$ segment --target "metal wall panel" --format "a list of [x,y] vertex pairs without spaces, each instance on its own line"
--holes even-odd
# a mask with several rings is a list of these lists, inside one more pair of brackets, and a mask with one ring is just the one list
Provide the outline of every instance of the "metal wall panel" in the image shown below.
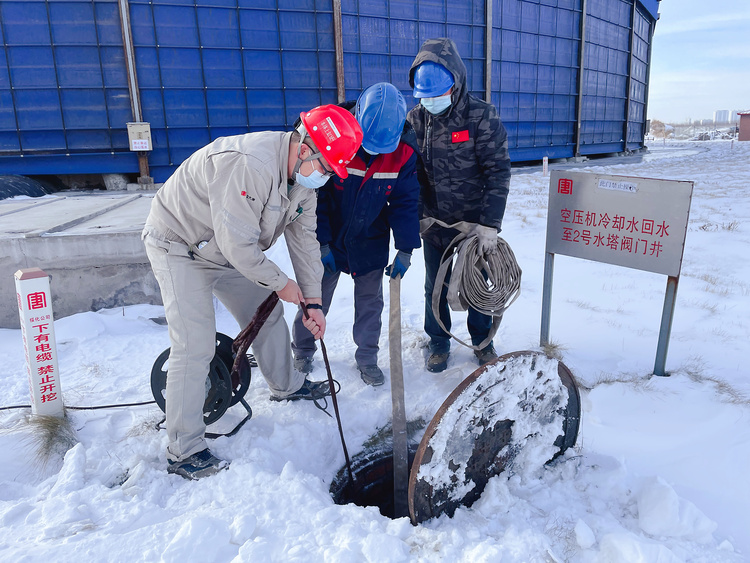
[[633,44],[631,51],[631,79],[630,102],[628,110],[628,128],[627,149],[631,150],[640,148],[643,144],[643,140],[645,135],[646,109],[650,60],[650,46],[653,29],[653,24],[644,8],[639,5],[636,11]]
[[[143,119],[151,123],[154,150],[148,158],[154,180],[163,181],[189,154],[216,137],[268,129],[289,129],[301,111],[323,103],[336,103],[337,93],[332,0],[129,0],[130,15]],[[509,134],[511,158],[516,161],[572,156],[576,147],[577,105],[581,100],[580,154],[598,154],[642,147],[647,93],[649,48],[655,20],[643,0],[587,0],[584,68],[580,70],[582,0],[492,0],[490,100],[497,106]],[[117,0],[0,0],[0,172],[35,174],[54,173],[137,172],[136,156],[128,151],[125,123],[132,118]],[[362,89],[377,81],[391,81],[402,90],[410,107],[414,103],[408,83],[408,70],[423,40],[446,35],[454,39],[467,66],[469,92],[485,99],[486,0],[342,0],[344,78],[346,99],[354,99]],[[584,89],[578,91],[582,71]]]
[[409,69],[422,43],[427,39],[439,37],[452,37],[467,67],[467,79],[470,92],[480,97],[484,97],[484,41],[485,25],[484,0],[342,0],[342,9],[346,99],[356,99],[361,90],[374,83],[385,81],[391,82],[401,90],[409,107],[415,105],[408,79]]
[[584,155],[623,151],[625,147],[623,137],[623,125],[626,114],[626,102],[628,90],[628,66],[631,19],[633,0],[587,0],[588,8],[584,51],[585,55],[580,154]]
[[336,95],[331,0],[219,0],[195,2],[131,0],[130,5],[139,84],[144,110],[144,120],[151,122],[154,150],[149,159],[155,181],[163,180],[177,165],[198,148],[219,137],[253,131],[290,128],[300,112],[324,103],[335,103]]
[[580,38],[581,0],[493,0],[492,81],[492,101],[499,109],[501,118],[508,132],[511,155],[514,161],[538,160],[545,156],[556,158],[573,156],[575,147],[576,101],[578,86],[578,53]]
[[[49,171],[50,155],[59,155],[58,160],[66,160],[68,154],[86,155],[87,162],[96,161],[101,154],[102,171],[110,170],[114,162],[112,154],[121,151],[126,161],[118,167],[130,165],[136,160],[127,152],[127,136],[124,123],[130,119],[130,107],[123,63],[123,53],[117,4],[113,1],[69,0],[0,1],[0,30],[5,54],[0,59],[0,155],[23,155],[30,158],[22,168],[27,173],[41,174]],[[33,160],[44,154],[44,159]]]

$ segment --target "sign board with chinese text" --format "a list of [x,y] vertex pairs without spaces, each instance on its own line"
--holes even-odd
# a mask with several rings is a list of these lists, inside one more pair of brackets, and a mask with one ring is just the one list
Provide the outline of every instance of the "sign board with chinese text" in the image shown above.
[[693,187],[692,182],[562,171],[555,171],[551,174],[547,226],[547,252],[571,256],[638,269],[670,276],[678,276],[681,266]]
[[131,151],[150,151],[153,149],[152,144],[150,127],[150,123],[146,122],[127,122],[127,127],[129,143],[129,147]]
[[15,274],[16,291],[23,342],[25,351],[27,372],[32,402],[32,412],[36,415],[62,416],[64,411],[58,366],[49,278],[45,272],[38,268],[20,269]]

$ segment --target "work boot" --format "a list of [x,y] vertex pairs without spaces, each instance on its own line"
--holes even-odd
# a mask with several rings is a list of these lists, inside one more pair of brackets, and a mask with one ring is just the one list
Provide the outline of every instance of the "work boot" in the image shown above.
[[224,469],[228,468],[229,462],[216,457],[207,448],[180,461],[174,461],[168,460],[167,472],[170,474],[176,474],[188,480],[196,480],[213,475]]
[[493,342],[482,349],[474,351],[475,356],[480,366],[484,365],[498,358],[498,356],[494,348]]
[[270,400],[275,401],[286,401],[284,400],[294,401],[302,399],[309,400],[317,400],[322,398],[331,394],[329,384],[327,381],[321,381],[315,382],[305,379],[303,385],[295,392],[285,396],[270,395]]
[[450,355],[449,351],[444,352],[431,352],[426,362],[426,369],[431,372],[438,373],[444,371],[447,367],[448,359]]
[[306,375],[307,375],[313,371],[313,357],[295,357],[294,362],[294,369]]
[[382,370],[375,364],[369,365],[357,365],[361,375],[361,379],[367,384],[373,386],[379,386],[384,384],[385,380]]

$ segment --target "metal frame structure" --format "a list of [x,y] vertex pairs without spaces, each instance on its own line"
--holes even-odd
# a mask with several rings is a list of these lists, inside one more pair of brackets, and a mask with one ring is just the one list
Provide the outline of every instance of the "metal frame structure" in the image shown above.
[[137,155],[128,151],[126,121],[150,122],[154,149],[147,157],[155,181],[163,181],[188,155],[216,137],[260,130],[290,128],[299,113],[316,105],[354,99],[362,89],[377,81],[390,81],[402,90],[408,103],[414,103],[408,83],[409,66],[424,39],[443,36],[453,37],[468,68],[468,92],[495,103],[508,132],[512,160],[529,161],[634,150],[643,146],[651,46],[658,0],[297,0],[0,0],[0,39],[5,55],[0,57],[0,170],[8,174],[133,173],[139,170]]

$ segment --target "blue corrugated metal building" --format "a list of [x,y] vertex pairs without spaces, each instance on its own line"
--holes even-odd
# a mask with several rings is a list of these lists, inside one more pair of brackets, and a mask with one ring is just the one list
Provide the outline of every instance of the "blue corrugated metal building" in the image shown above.
[[289,129],[300,112],[316,105],[355,98],[364,86],[387,79],[402,89],[411,104],[407,70],[424,39],[451,36],[467,64],[470,92],[495,103],[509,134],[511,158],[517,161],[610,153],[642,148],[645,127],[651,39],[658,14],[657,0],[21,0],[0,0],[0,174],[51,174],[140,173],[137,154],[129,152],[126,123],[141,120],[151,124],[153,150],[147,157],[152,177],[160,183],[193,151],[220,136],[270,129]]

